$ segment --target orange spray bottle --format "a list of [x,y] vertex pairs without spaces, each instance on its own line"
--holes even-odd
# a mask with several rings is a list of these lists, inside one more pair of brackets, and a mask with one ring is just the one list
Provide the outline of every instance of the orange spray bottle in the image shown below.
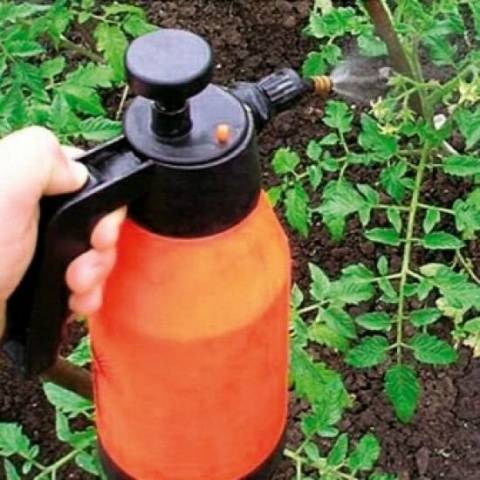
[[129,84],[136,96],[124,117],[124,136],[85,155],[82,160],[91,172],[89,183],[77,194],[44,201],[42,208],[39,243],[31,268],[7,305],[7,334],[4,349],[26,375],[42,373],[55,362],[67,312],[67,291],[63,279],[68,262],[87,249],[90,233],[98,218],[121,205],[129,204],[129,217],[121,233],[117,266],[107,282],[103,307],[89,322],[93,354],[94,400],[102,464],[109,479],[166,480],[210,480],[269,479],[282,444],[287,415],[288,319],[290,282],[290,255],[287,240],[262,190],[255,132],[278,110],[314,88],[314,83],[302,80],[292,70],[283,70],[256,83],[241,83],[229,90],[210,83],[214,65],[209,44],[194,34],[178,30],[161,30],[135,40],[125,55]]

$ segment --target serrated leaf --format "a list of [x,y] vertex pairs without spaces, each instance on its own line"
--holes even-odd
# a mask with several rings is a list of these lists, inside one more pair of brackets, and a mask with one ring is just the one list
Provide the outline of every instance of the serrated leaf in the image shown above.
[[311,279],[310,290],[312,297],[316,300],[320,301],[324,299],[328,293],[331,284],[328,277],[321,268],[312,263],[308,264]]
[[94,34],[97,41],[97,47],[99,51],[103,52],[106,60],[113,71],[113,79],[118,82],[124,79],[124,57],[128,42],[127,38],[118,25],[111,25],[104,23],[100,23],[95,30]]
[[321,345],[324,345],[332,349],[337,350],[341,352],[346,352],[349,347],[349,343],[348,339],[326,325],[321,323],[314,323],[309,327],[308,332],[308,336],[310,340],[316,342]]
[[392,320],[388,314],[384,312],[371,312],[356,317],[355,322],[364,328],[368,330],[375,331],[386,331],[390,330],[392,324]]
[[295,169],[300,163],[300,158],[298,154],[294,151],[289,148],[279,148],[275,153],[272,162],[272,167],[274,171],[277,175],[284,175],[288,173],[293,173]]
[[52,80],[56,76],[62,73],[66,65],[66,61],[63,56],[59,56],[52,59],[48,60],[44,62],[40,65],[40,72],[42,77]]
[[345,311],[340,308],[336,307],[330,307],[323,312],[322,317],[323,321],[333,330],[345,337],[351,339],[355,339],[357,336],[354,322],[352,318]]
[[398,232],[393,229],[387,228],[373,228],[365,232],[365,237],[371,241],[375,242],[389,245],[396,246],[400,245],[400,237]]
[[413,325],[417,327],[427,326],[436,322],[443,314],[437,309],[433,308],[423,308],[425,309],[414,310],[410,312],[410,320]]
[[90,118],[81,122],[81,133],[82,137],[88,140],[100,142],[107,141],[120,135],[122,131],[121,122],[104,118],[99,117],[95,118]]
[[0,455],[8,457],[16,453],[28,455],[31,447],[29,438],[24,434],[21,426],[15,423],[0,423]]
[[455,119],[458,126],[460,130],[466,141],[466,149],[469,150],[475,146],[480,140],[480,110],[478,110],[471,112],[465,109],[459,108],[455,115]]
[[129,34],[134,37],[138,37],[154,31],[159,28],[147,22],[145,18],[137,14],[133,15],[129,15],[123,23],[123,29]]
[[299,308],[302,304],[304,300],[304,296],[302,291],[298,285],[297,283],[294,283],[291,294],[291,302],[293,307],[295,308]]
[[366,184],[357,184],[357,188],[362,194],[365,198],[369,205],[374,206],[378,205],[380,201],[380,196],[370,185]]
[[112,86],[113,72],[110,67],[102,65],[97,65],[93,63],[89,63],[86,65],[81,65],[77,67],[77,69],[67,75],[66,79],[66,83],[82,87],[98,88],[96,87],[109,88]]
[[394,208],[388,208],[387,211],[387,217],[389,221],[398,233],[401,233],[402,227],[402,221],[401,216],[398,210]]
[[423,222],[423,229],[425,233],[429,234],[438,223],[441,219],[441,215],[439,211],[435,209],[428,209],[425,215]]
[[461,155],[454,155],[456,156],[451,156],[445,159],[442,165],[444,171],[449,174],[453,175],[462,176],[462,177],[476,175],[480,173],[480,158],[475,156]]
[[376,437],[372,434],[368,433],[361,438],[356,447],[348,459],[348,464],[354,474],[358,471],[366,471],[371,470],[378,459],[380,454],[380,445]]
[[61,86],[59,90],[63,95],[72,109],[80,113],[85,113],[97,116],[105,114],[105,110],[103,106],[101,97],[97,94],[95,90],[91,88],[69,83],[66,83]]
[[366,337],[355,347],[348,352],[345,359],[346,363],[357,368],[366,368],[374,366],[384,362],[386,359],[386,353],[389,345],[387,339],[381,336],[372,336],[370,337]]
[[38,43],[34,41],[22,40],[17,40],[6,43],[5,48],[9,55],[20,58],[25,58],[35,56],[40,54],[44,52],[44,48]]
[[74,415],[77,415],[89,411],[93,408],[92,402],[72,392],[52,383],[47,382],[43,384],[43,389],[48,400],[58,409],[62,412]]
[[310,223],[308,205],[308,195],[300,183],[296,183],[293,188],[287,189],[285,200],[285,206],[286,208],[285,215],[289,225],[299,232],[302,235],[307,237]]
[[396,138],[392,135],[382,133],[376,121],[366,114],[363,114],[361,119],[362,129],[358,139],[360,145],[367,150],[370,150],[380,155],[383,159],[387,160],[397,153],[398,149],[398,144]]
[[455,362],[457,358],[457,353],[448,343],[436,337],[425,334],[419,334],[412,338],[409,344],[413,349],[414,355],[417,360],[424,363],[438,365],[446,365]]
[[302,69],[302,75],[305,77],[311,77],[325,74],[327,70],[327,65],[325,61],[321,52],[310,52],[307,57],[303,64]]
[[330,133],[321,139],[319,143],[323,146],[332,146],[338,144],[339,140],[338,134],[334,133]]
[[315,443],[309,442],[304,446],[304,451],[307,457],[313,462],[318,462],[320,458],[320,453],[318,447],[314,444]]
[[398,202],[401,202],[405,196],[407,185],[405,175],[407,171],[407,164],[403,160],[393,165],[383,169],[380,175],[380,182],[390,196]]
[[352,127],[353,115],[348,105],[344,102],[333,100],[327,102],[325,109],[325,114],[322,120],[328,127],[334,128],[338,130],[342,133],[346,133],[350,131]]
[[394,365],[388,369],[385,375],[385,390],[386,394],[393,406],[398,419],[402,422],[407,423],[413,418],[418,405],[420,394],[420,383],[414,370],[410,367],[406,365]]
[[376,57],[384,55],[387,55],[387,48],[384,42],[374,35],[370,33],[371,34],[363,34],[358,37],[358,44],[359,50],[361,55],[369,57]]
[[318,162],[320,159],[322,152],[322,148],[319,142],[312,140],[311,139],[307,147],[306,153],[309,159],[313,160],[314,162]]
[[464,242],[453,235],[446,232],[440,231],[436,231],[425,235],[421,240],[421,243],[424,248],[435,250],[441,250],[458,249],[464,247]]
[[338,437],[335,443],[331,449],[327,457],[327,465],[334,467],[338,466],[342,464],[346,458],[348,452],[348,448],[349,444],[348,435],[344,433]]

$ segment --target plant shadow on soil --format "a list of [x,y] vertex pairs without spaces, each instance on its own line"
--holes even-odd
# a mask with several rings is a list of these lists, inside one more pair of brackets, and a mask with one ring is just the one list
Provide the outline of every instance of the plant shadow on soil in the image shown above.
[[[313,351],[313,356],[343,373],[348,390],[355,396],[354,406],[344,417],[340,427],[357,438],[368,431],[373,431],[382,443],[381,468],[400,475],[400,480],[477,480],[480,475],[480,359],[471,359],[469,350],[461,350],[459,362],[451,368],[441,369],[421,368],[423,391],[421,406],[413,423],[405,426],[397,422],[382,392],[382,372],[353,370],[346,366],[338,356],[319,347]],[[212,43],[216,56],[215,82],[228,83],[238,79],[253,80],[283,66],[299,67],[314,43],[299,34],[307,19],[312,0],[153,0],[132,2],[145,7],[152,22],[164,27],[186,28],[205,36]],[[390,257],[393,268],[400,260],[397,250],[387,247],[378,248],[363,239],[359,222],[351,220],[345,241],[340,244],[333,243],[324,228],[316,224],[307,240],[290,234],[295,266],[295,280],[305,289],[307,285],[307,262],[317,263],[330,275],[337,275],[343,265],[361,261],[371,268],[383,252]],[[55,437],[53,410],[44,397],[37,381],[21,382],[0,358],[0,421],[19,421],[33,441],[41,447],[42,459],[48,462],[58,458],[64,448]],[[289,146],[302,153],[311,138],[320,138],[326,133],[322,123],[322,102],[309,100],[277,117],[265,130],[259,139],[264,172],[264,186],[272,185],[275,181],[269,166],[272,154],[279,146]],[[442,202],[451,203],[462,185],[447,183],[443,177],[426,183],[424,195],[441,197]],[[290,446],[295,446],[301,438],[298,420],[307,405],[293,397],[287,439]],[[294,479],[294,467],[285,459],[272,480]],[[70,465],[62,474],[62,478],[76,480],[91,479],[89,475]],[[478,266],[480,254],[476,242],[470,242],[470,255]],[[369,175],[359,171],[351,177],[357,181],[368,180]],[[419,251],[415,262],[424,262]],[[335,3],[352,4],[348,1]]]

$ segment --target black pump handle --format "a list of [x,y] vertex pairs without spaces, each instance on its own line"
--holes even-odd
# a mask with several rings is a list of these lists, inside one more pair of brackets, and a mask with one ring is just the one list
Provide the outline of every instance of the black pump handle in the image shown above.
[[55,363],[62,338],[63,327],[69,313],[68,304],[69,293],[65,281],[65,272],[71,261],[91,248],[90,237],[93,229],[99,219],[114,210],[139,198],[149,187],[150,169],[154,163],[141,160],[130,151],[123,137],[98,149],[93,150],[79,159],[89,169],[90,177],[86,185],[78,193],[42,199],[38,239],[33,259],[21,283],[7,302],[6,319],[7,323],[4,350],[25,376],[40,374]]

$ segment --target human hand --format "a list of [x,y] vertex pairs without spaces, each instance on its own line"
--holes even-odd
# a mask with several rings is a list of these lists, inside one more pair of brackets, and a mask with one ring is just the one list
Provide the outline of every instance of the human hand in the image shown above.
[[[36,245],[39,214],[39,201],[43,195],[56,195],[79,190],[86,182],[88,176],[87,167],[71,159],[83,152],[71,147],[62,147],[54,135],[47,130],[39,127],[31,127],[11,134],[0,141],[0,338],[4,330],[6,301],[20,282],[32,259]],[[114,265],[116,256],[116,245],[121,224],[127,214],[124,207],[103,218],[94,229],[91,238],[92,249],[80,256],[71,263],[66,272],[66,282],[72,292],[69,301],[70,309],[78,314],[87,315],[94,313],[101,305],[102,300],[103,284]]]

